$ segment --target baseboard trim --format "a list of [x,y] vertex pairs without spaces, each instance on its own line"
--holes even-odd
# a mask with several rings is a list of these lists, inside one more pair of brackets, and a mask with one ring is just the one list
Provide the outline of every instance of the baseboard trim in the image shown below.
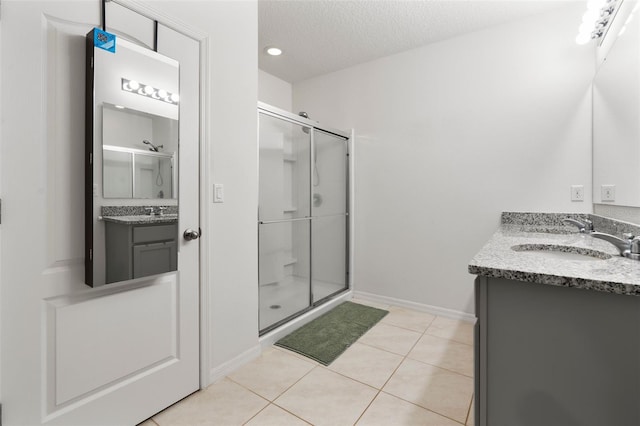
[[218,380],[224,377],[260,356],[262,350],[260,345],[256,344],[251,348],[232,359],[216,367],[210,369],[209,378],[209,383],[213,383]]
[[260,337],[259,342],[262,349],[265,349],[273,345],[276,341],[318,317],[343,302],[351,300],[353,296],[351,291],[349,291],[340,295],[318,307],[298,317],[276,329]]
[[353,291],[353,298],[376,303],[408,308],[418,311],[425,312],[435,315],[446,317],[451,319],[460,320],[468,322],[475,322],[476,318],[474,314],[449,309],[395,298],[359,291]]

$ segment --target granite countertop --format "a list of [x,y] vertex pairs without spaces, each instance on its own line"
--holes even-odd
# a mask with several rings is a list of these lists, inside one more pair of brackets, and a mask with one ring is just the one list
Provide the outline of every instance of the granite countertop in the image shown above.
[[178,214],[166,214],[161,216],[141,215],[107,216],[102,216],[101,219],[107,222],[109,222],[127,225],[161,224],[162,223],[177,223],[178,219]]
[[[585,234],[578,233],[565,226],[541,225],[536,223],[520,224],[507,224],[504,219],[500,227],[469,263],[468,270],[471,274],[558,286],[586,289],[618,294],[640,296],[640,261],[628,259],[621,256],[613,245]],[[610,255],[609,259],[573,260],[543,258],[531,252],[512,251],[512,247],[523,244],[536,244],[573,247],[583,251],[593,250]]]

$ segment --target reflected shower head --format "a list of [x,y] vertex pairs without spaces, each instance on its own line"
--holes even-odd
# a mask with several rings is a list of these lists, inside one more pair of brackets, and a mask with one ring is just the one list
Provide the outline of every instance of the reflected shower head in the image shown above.
[[159,149],[163,148],[163,145],[160,145],[156,146],[149,141],[147,140],[145,140],[141,141],[145,144],[150,145],[150,146],[149,150],[155,152],[159,152]]

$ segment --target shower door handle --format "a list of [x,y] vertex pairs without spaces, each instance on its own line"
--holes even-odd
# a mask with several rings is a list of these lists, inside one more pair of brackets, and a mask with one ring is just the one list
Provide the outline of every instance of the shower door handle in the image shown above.
[[188,241],[194,240],[199,238],[200,237],[200,233],[198,231],[188,228],[190,229],[185,230],[183,234],[184,239]]

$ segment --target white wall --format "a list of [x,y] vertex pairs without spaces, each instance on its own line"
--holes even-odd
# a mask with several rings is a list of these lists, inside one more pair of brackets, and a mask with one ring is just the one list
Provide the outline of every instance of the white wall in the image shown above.
[[291,84],[272,75],[264,71],[260,70],[258,72],[258,100],[281,109],[292,112],[292,105],[293,97]]
[[[467,273],[467,263],[497,228],[501,211],[524,211],[579,212],[591,210],[590,82],[594,71],[594,46],[577,46],[574,41],[585,5],[580,3],[558,11],[469,34],[294,84],[294,110],[306,110],[312,118],[335,128],[356,129],[355,254],[354,286],[355,290],[468,313],[473,313],[473,277]],[[571,184],[584,184],[585,202],[570,202]]]

